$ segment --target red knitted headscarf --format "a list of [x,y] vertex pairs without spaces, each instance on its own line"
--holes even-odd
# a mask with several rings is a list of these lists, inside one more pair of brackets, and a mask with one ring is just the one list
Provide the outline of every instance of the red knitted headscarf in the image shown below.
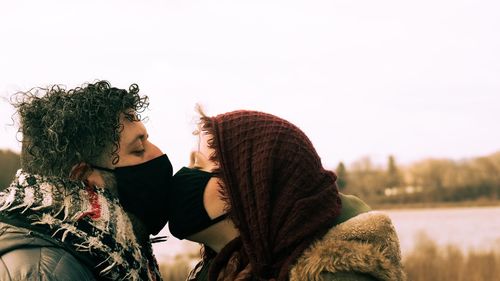
[[209,143],[215,150],[213,158],[219,165],[219,175],[223,182],[225,196],[229,206],[229,215],[240,233],[239,237],[228,244],[216,257],[210,271],[210,280],[288,280],[288,272],[295,261],[314,240],[323,236],[333,225],[334,219],[339,215],[341,203],[339,197],[334,173],[323,168],[320,159],[311,142],[301,130],[287,121],[269,114],[252,111],[236,111],[212,117],[202,117],[203,130],[210,132],[213,138]]

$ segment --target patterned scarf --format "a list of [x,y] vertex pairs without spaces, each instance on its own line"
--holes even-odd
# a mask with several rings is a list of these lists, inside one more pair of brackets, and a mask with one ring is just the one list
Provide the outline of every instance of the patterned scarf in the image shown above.
[[49,237],[90,264],[93,271],[103,279],[120,280],[161,280],[157,264],[152,252],[149,242],[146,247],[141,247],[133,231],[132,224],[116,198],[105,188],[92,187],[82,182],[59,178],[35,175],[19,170],[13,182],[4,192],[0,192],[0,217],[8,217],[17,221],[21,221],[29,228]]

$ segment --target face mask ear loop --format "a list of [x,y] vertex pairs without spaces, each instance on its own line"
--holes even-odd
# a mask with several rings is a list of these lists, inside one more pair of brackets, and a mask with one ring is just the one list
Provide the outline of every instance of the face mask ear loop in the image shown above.
[[113,169],[107,168],[95,165],[90,165],[92,168],[103,171],[114,173],[116,171]]
[[218,222],[222,221],[228,217],[228,216],[227,212],[226,214],[223,214],[211,220],[212,224],[218,223]]
[[152,243],[157,243],[166,242],[168,240],[168,236],[157,236],[150,239],[151,244]]

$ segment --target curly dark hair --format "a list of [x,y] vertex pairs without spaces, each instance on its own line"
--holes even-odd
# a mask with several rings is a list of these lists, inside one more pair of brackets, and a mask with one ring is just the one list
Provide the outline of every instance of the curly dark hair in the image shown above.
[[112,87],[108,81],[101,80],[94,83],[88,83],[74,89],[67,90],[62,86],[56,85],[45,88],[35,88],[29,91],[15,94],[11,100],[20,119],[20,125],[19,132],[23,135],[22,166],[26,171],[50,176],[68,176],[73,166],[81,162],[102,165],[111,161],[114,165],[120,160],[118,155],[120,134],[123,128],[120,122],[121,112],[131,121],[141,121],[140,114],[149,106],[148,97],[139,95],[139,88],[137,84],[133,84],[126,90]]

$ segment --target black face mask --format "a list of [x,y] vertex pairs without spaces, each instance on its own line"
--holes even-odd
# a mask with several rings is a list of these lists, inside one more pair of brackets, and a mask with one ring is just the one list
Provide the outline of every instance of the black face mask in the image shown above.
[[172,183],[173,168],[166,154],[144,163],[132,166],[116,167],[114,170],[97,166],[93,166],[94,168],[107,171],[114,173],[117,183],[118,194],[120,202],[125,210],[137,216],[145,225],[149,233],[155,235],[165,226],[168,220],[167,199]]
[[226,218],[225,214],[212,220],[207,213],[203,201],[204,192],[208,182],[214,174],[207,172],[201,170],[183,167],[174,175],[173,180],[174,183],[171,187],[168,204],[170,217],[169,222],[169,229],[172,235],[179,239],[183,239],[201,231],[216,223]]

